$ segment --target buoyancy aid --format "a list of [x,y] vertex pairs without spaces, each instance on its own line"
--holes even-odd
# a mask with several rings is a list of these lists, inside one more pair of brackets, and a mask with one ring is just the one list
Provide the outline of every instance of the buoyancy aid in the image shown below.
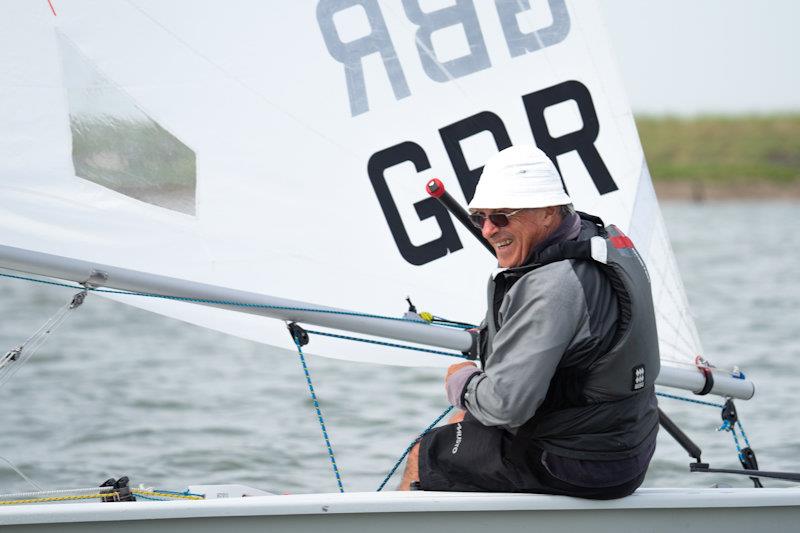
[[609,460],[633,457],[652,444],[659,424],[654,386],[660,367],[658,340],[650,282],[646,267],[630,239],[615,226],[604,227],[602,219],[580,212],[582,228],[576,240],[558,242],[535,254],[527,265],[515,269],[502,292],[506,293],[516,279],[546,264],[569,259],[594,262],[607,277],[617,298],[618,310],[617,326],[612,339],[598,347],[597,353],[568,368],[559,367],[551,381],[546,398],[533,417],[517,430],[513,447],[517,450],[531,445],[557,455],[586,460]]

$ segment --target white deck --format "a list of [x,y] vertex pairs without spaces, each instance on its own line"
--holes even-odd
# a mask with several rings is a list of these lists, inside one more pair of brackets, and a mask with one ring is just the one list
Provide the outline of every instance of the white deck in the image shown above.
[[761,532],[794,530],[800,522],[800,488],[642,489],[627,498],[609,501],[594,501],[558,496],[523,494],[412,492],[281,495],[194,501],[94,503],[0,506],[0,525],[3,531],[141,531],[308,531],[321,527],[323,532],[372,530],[391,531],[427,530],[464,532],[520,529],[524,531],[575,531],[590,529],[594,532],[609,531],[726,531],[757,530]]

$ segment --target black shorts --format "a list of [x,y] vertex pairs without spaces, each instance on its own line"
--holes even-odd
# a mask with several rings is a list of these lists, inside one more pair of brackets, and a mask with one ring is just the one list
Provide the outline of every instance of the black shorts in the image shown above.
[[464,421],[436,428],[424,436],[420,443],[419,454],[419,478],[421,490],[468,492],[523,492],[567,495],[595,499],[612,499],[629,495],[642,484],[646,471],[646,460],[644,471],[636,472],[623,483],[611,486],[595,487],[580,486],[558,478],[559,470],[555,469],[555,476],[547,466],[546,453],[540,450],[527,448],[524,460],[513,458],[511,452],[514,435],[500,427],[484,426],[468,414]]

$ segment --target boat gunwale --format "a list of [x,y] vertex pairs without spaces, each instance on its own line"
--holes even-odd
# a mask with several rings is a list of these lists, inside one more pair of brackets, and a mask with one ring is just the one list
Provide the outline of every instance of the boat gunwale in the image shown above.
[[504,493],[406,492],[333,493],[261,496],[185,501],[151,501],[139,502],[40,504],[0,507],[0,525],[40,524],[66,522],[101,522],[166,519],[303,515],[436,512],[524,511],[541,512],[586,510],[591,511],[648,509],[788,507],[800,507],[800,487],[782,488],[665,488],[640,489],[632,495],[622,499],[601,501],[561,496],[534,494]]

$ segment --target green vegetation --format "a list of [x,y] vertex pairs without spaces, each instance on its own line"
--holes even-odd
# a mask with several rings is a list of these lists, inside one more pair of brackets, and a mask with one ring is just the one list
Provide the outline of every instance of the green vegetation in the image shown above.
[[687,118],[646,116],[637,116],[636,121],[652,177],[656,181],[679,181],[728,183],[757,181],[784,184],[800,182],[800,114],[767,116],[711,116]]

